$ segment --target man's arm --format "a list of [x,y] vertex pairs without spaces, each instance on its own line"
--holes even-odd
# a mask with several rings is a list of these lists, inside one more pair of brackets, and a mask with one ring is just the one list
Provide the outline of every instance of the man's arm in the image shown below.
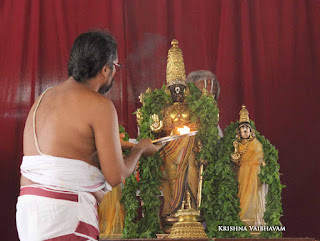
[[117,114],[114,105],[110,100],[103,98],[99,104],[93,121],[92,126],[94,132],[95,142],[100,162],[102,172],[107,182],[112,186],[116,186],[132,174],[139,159],[142,154],[147,155],[151,155],[158,151],[163,146],[157,146],[152,144],[150,139],[144,139],[134,146],[126,158],[123,159],[120,141]]

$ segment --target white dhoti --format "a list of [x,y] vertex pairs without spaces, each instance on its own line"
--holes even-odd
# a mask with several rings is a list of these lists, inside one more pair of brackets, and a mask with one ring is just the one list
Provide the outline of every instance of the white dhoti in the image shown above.
[[24,156],[21,168],[21,173],[27,178],[40,184],[29,185],[21,188],[17,204],[17,211],[16,218],[19,237],[21,241],[55,241],[98,240],[99,232],[98,217],[97,210],[98,204],[96,199],[90,192],[111,190],[111,186],[105,182],[103,175],[99,169],[82,161],[50,156]]

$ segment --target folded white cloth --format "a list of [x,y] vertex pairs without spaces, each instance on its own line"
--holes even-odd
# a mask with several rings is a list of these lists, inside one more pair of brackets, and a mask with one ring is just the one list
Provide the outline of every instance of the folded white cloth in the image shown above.
[[112,190],[112,187],[106,182],[101,170],[83,161],[79,160],[58,157],[47,155],[37,155],[35,156],[24,156],[20,169],[22,175],[32,181],[40,184],[53,186],[81,192],[93,192],[101,190],[105,192]]

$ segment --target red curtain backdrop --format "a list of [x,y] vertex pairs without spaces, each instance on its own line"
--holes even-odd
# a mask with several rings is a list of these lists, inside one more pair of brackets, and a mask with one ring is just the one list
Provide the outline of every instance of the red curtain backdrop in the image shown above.
[[224,128],[232,121],[237,120],[241,105],[246,104],[252,118],[256,123],[257,129],[271,141],[279,150],[279,161],[283,175],[281,178],[286,187],[283,192],[284,216],[281,220],[286,227],[285,237],[320,237],[319,228],[320,204],[319,191],[319,128],[320,118],[319,114],[320,40],[320,2],[316,0],[222,0],[122,0],[116,1],[80,0],[45,0],[21,1],[4,0],[0,2],[0,150],[1,172],[0,179],[2,196],[0,200],[1,224],[1,235],[3,240],[18,240],[15,225],[15,205],[19,191],[19,168],[22,157],[22,139],[24,124],[28,111],[35,99],[48,87],[58,84],[67,78],[67,64],[69,52],[74,39],[81,33],[94,28],[107,28],[113,33],[118,42],[119,63],[125,63],[125,68],[116,77],[116,81],[109,96],[117,108],[120,123],[124,125],[132,136],[136,136],[136,122],[133,113],[139,106],[138,94],[145,91],[147,87],[160,88],[165,80],[166,59],[171,40],[176,37],[183,52],[187,74],[194,70],[203,69],[210,70],[217,75],[221,86],[221,95],[219,100],[220,116],[220,125]]

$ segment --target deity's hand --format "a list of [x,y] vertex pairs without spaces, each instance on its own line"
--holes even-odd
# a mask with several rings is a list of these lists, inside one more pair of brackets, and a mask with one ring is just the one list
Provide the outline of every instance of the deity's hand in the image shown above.
[[134,145],[133,143],[126,141],[122,140],[125,138],[125,134],[124,133],[120,133],[119,135],[120,139],[120,143],[122,148],[122,150],[126,150],[131,149]]
[[153,114],[151,117],[153,122],[151,126],[150,127],[151,131],[155,133],[159,133],[162,129],[163,127],[163,123],[160,119],[159,121],[159,116],[157,114]]
[[153,122],[155,123],[159,123],[160,121],[159,120],[159,116],[157,114],[153,114],[152,117]]
[[206,160],[201,159],[197,159],[195,160],[195,164],[199,169],[201,165],[207,166],[208,165],[208,161]]
[[201,151],[203,148],[203,144],[199,138],[196,143],[196,146],[197,152],[201,152]]
[[238,163],[238,162],[240,158],[241,157],[239,153],[233,153],[231,156],[233,162]]
[[238,162],[241,156],[238,149],[239,149],[239,143],[236,141],[233,142],[234,149],[235,149],[233,154],[231,156],[232,161],[236,163]]

